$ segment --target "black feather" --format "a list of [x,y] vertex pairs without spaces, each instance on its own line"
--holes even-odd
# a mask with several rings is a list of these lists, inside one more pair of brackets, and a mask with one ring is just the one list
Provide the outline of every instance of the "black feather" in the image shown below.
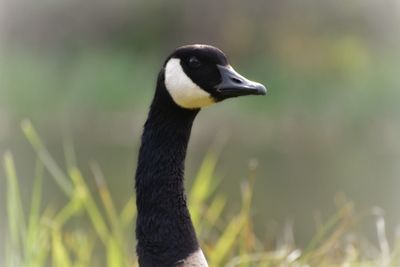
[[136,196],[138,215],[136,229],[136,235],[138,240],[137,251],[140,267],[147,267],[174,266],[176,262],[185,258],[190,254],[196,251],[199,247],[186,203],[186,196],[184,190],[184,161],[193,121],[199,110],[184,109],[175,104],[165,88],[162,71],[158,79],[156,91],[143,132],[136,175]]

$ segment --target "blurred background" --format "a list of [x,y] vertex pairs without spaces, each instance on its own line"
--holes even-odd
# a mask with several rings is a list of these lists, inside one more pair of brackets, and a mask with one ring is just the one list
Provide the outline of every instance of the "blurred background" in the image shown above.
[[[36,156],[20,129],[21,120],[29,117],[57,161],[63,166],[64,159],[63,142],[73,142],[80,169],[90,177],[89,161],[95,160],[100,164],[118,206],[122,206],[134,191],[134,174],[140,135],[153,93],[158,72],[166,56],[175,48],[184,44],[203,43],[217,46],[226,53],[235,69],[244,75],[265,84],[269,90],[268,97],[250,97],[230,100],[202,111],[195,122],[187,159],[187,181],[189,185],[207,151],[217,142],[223,142],[215,179],[221,180],[218,192],[228,196],[230,210],[236,210],[240,199],[240,182],[248,176],[248,163],[255,158],[258,162],[254,196],[253,213],[256,232],[261,237],[269,237],[288,223],[293,224],[296,243],[307,243],[315,231],[316,221],[335,212],[335,198],[339,195],[353,200],[357,210],[368,210],[378,205],[385,211],[388,237],[393,237],[400,222],[400,29],[400,0],[307,1],[187,1],[69,0],[47,1],[2,0],[0,10],[0,156],[8,149],[13,153],[25,200],[29,202]],[[45,206],[64,201],[64,196],[52,180],[47,179],[43,191]],[[374,221],[367,220],[358,228],[369,238],[376,240]],[[6,215],[5,205],[0,205],[0,237],[4,234]],[[5,173],[0,166],[0,201],[4,202]]]

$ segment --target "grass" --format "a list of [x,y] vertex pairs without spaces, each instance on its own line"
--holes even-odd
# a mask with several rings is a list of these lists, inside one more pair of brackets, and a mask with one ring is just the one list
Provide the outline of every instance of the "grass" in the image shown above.
[[[29,211],[24,211],[25,206],[22,200],[19,181],[14,156],[11,152],[5,152],[2,160],[4,165],[6,181],[6,202],[8,226],[5,238],[4,258],[0,259],[6,267],[81,266],[137,266],[134,250],[134,238],[133,233],[136,211],[134,196],[126,200],[125,205],[120,208],[116,207],[99,165],[95,162],[91,162],[92,177],[84,177],[77,166],[72,145],[64,145],[65,157],[65,170],[52,157],[29,120],[24,120],[21,129],[38,157],[34,173],[34,184],[31,191]],[[228,217],[226,204],[229,200],[217,192],[218,184],[214,178],[215,167],[218,159],[218,152],[215,148],[206,155],[188,195],[192,218],[210,266],[237,266],[241,267],[262,266],[268,267],[277,266],[400,266],[400,240],[393,240],[391,247],[385,233],[385,221],[379,209],[374,211],[376,219],[378,242],[374,245],[353,234],[354,229],[360,221],[365,219],[369,212],[356,213],[351,202],[341,201],[338,212],[325,222],[319,224],[315,235],[305,248],[299,248],[293,242],[292,227],[284,227],[283,233],[277,233],[277,240],[263,240],[253,231],[251,210],[255,176],[256,162],[250,164],[248,177],[242,184],[240,209]],[[45,173],[50,176],[66,197],[66,202],[56,208],[44,205],[42,195]],[[88,179],[94,179],[97,188],[88,188]]]

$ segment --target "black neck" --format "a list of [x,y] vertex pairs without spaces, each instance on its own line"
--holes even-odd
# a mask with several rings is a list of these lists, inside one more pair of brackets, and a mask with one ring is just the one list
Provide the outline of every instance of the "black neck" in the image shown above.
[[173,266],[177,261],[185,258],[191,253],[198,249],[198,244],[187,206],[184,188],[184,161],[193,121],[199,110],[190,110],[181,108],[175,104],[165,89],[162,76],[160,75],[156,91],[144,129],[136,173],[136,197],[138,214],[136,232],[138,241],[137,250],[140,267],[167,266]]

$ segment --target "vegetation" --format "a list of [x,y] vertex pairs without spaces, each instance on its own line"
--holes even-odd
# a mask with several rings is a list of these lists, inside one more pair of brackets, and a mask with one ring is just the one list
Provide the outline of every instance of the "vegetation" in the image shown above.
[[[38,267],[47,266],[67,267],[72,266],[137,266],[133,245],[134,236],[132,232],[136,213],[134,196],[127,200],[121,209],[116,208],[100,168],[95,162],[90,165],[97,188],[96,192],[90,191],[87,184],[89,177],[83,177],[76,164],[72,146],[64,145],[67,168],[65,172],[51,156],[30,122],[26,120],[22,122],[22,129],[37,155],[38,160],[36,166],[29,211],[24,211],[19,182],[12,152],[6,152],[3,159],[7,188],[6,200],[8,220],[8,229],[5,241],[4,263],[6,267],[17,266],[21,267],[28,266]],[[215,191],[219,184],[213,179],[218,152],[214,150],[206,155],[189,193],[190,208],[195,226],[202,242],[202,246],[211,266],[338,266],[398,266],[400,262],[400,239],[390,249],[385,233],[385,222],[382,215],[377,212],[377,222],[378,244],[374,246],[359,238],[350,238],[354,227],[366,215],[354,213],[352,202],[343,201],[337,213],[318,227],[315,235],[306,248],[301,249],[295,246],[290,227],[286,227],[274,242],[262,240],[253,232],[251,208],[256,162],[251,163],[248,178],[243,181],[241,196],[241,208],[231,216],[226,215],[226,198]],[[43,178],[46,170],[68,199],[64,205],[56,208],[51,205],[43,207],[42,198]],[[75,223],[78,218],[79,224]]]
[[[375,1],[196,1],[31,1],[13,0],[3,6],[0,31],[0,251],[0,266],[135,266],[134,240],[135,202],[128,194],[133,191],[133,166],[138,137],[154,90],[156,75],[166,55],[179,45],[198,42],[216,45],[226,51],[231,62],[241,73],[268,86],[269,96],[264,98],[245,98],[202,111],[193,140],[187,171],[191,190],[188,196],[195,225],[211,267],[232,266],[399,266],[399,238],[395,230],[399,223],[398,192],[400,137],[400,77],[398,73],[400,63],[399,0]],[[222,154],[214,148],[202,159],[215,133],[229,138]],[[260,160],[255,181],[255,166],[251,166],[246,180],[245,160],[254,156]],[[358,208],[340,196],[336,202],[337,214],[330,200],[337,191],[351,196]],[[24,138],[19,129],[19,122],[28,116],[40,130],[40,138],[28,121],[23,122]],[[75,141],[59,149],[65,135]],[[369,210],[373,204],[385,209],[385,220],[379,209]],[[314,235],[313,212],[321,210],[321,216],[316,218]],[[297,221],[293,224],[284,222],[289,214]],[[86,163],[94,153],[99,163]],[[192,168],[204,160],[197,174]],[[225,159],[214,168],[218,157]],[[236,187],[242,183],[241,195]],[[34,149],[27,145],[27,138]]]

